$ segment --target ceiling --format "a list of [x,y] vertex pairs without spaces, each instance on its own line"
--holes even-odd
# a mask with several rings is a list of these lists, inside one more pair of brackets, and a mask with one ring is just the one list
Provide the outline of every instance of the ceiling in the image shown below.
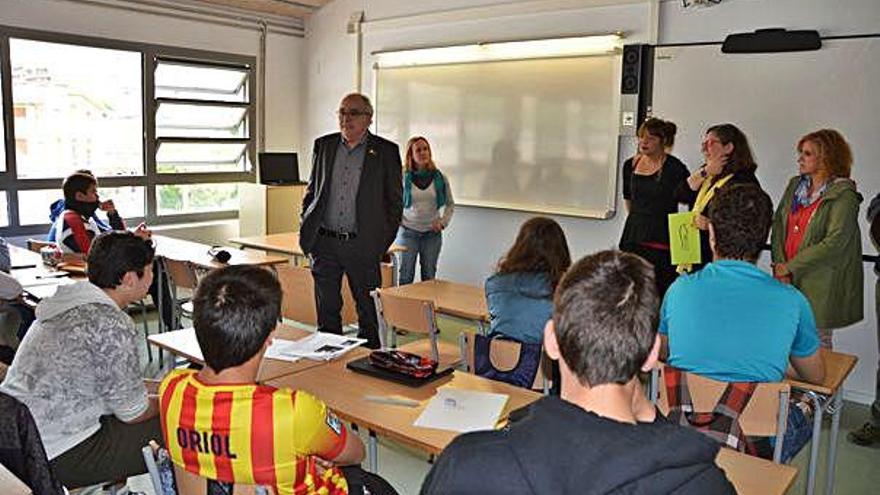
[[239,11],[245,11],[257,14],[267,14],[295,18],[301,18],[307,16],[332,0],[198,0],[199,3],[208,4],[219,7],[228,7],[233,8]]

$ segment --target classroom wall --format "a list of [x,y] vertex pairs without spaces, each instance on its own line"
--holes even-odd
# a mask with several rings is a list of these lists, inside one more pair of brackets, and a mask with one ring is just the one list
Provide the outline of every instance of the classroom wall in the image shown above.
[[[0,24],[23,28],[177,47],[246,55],[259,57],[259,34],[257,30],[146,13],[70,1],[48,0],[3,0],[0,9]],[[266,66],[266,126],[265,130],[266,150],[273,151],[300,150],[300,140],[303,135],[302,101],[305,93],[302,63],[303,38],[270,32],[267,37]],[[177,236],[190,237],[212,243],[220,243],[232,236],[238,235],[238,220],[176,226],[165,229]]]
[[[847,0],[833,3],[823,0],[725,0],[722,4],[706,8],[682,9],[680,0],[660,1],[656,17],[653,2],[585,0],[472,1],[426,0],[419,2],[400,2],[392,0],[336,0],[308,18],[304,57],[307,98],[303,143],[308,143],[321,134],[337,130],[333,113],[342,94],[355,90],[357,36],[345,33],[350,14],[363,10],[365,17],[362,53],[363,92],[373,93],[370,51],[510,39],[524,39],[625,30],[627,43],[650,42],[655,31],[659,43],[669,43],[722,40],[729,33],[767,27],[816,28],[824,35],[840,35],[876,32],[880,26],[880,4],[874,0]],[[459,207],[445,237],[437,276],[480,285],[514,237],[520,224],[532,214],[470,207]],[[874,394],[874,370],[877,362],[876,317],[868,304],[864,322],[837,333],[836,344],[841,350],[859,355],[861,361],[846,386],[846,398],[869,403]],[[594,220],[557,217],[566,232],[574,257],[616,246],[625,216],[620,211],[609,220]],[[622,137],[619,148],[620,162],[632,153],[635,141]],[[866,302],[873,302],[873,276],[866,277]],[[860,157],[866,168],[880,161],[880,157]],[[782,190],[782,184],[768,184],[771,194]],[[880,171],[865,172],[880,182]],[[443,156],[436,156],[437,162],[442,169]]]

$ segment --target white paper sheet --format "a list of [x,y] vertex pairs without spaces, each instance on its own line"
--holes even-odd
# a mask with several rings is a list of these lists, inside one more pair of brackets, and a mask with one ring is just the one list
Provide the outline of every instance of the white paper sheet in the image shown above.
[[320,332],[316,332],[310,336],[297,341],[281,341],[277,338],[265,356],[278,359],[305,358],[315,360],[327,360],[334,359],[360,346],[367,339],[362,339]]
[[494,429],[509,396],[505,394],[501,394],[464,390],[447,387],[437,389],[437,394],[432,398],[422,413],[415,421],[414,426],[464,432]]
[[292,362],[295,362],[301,359],[301,357],[291,352],[291,348],[297,342],[283,339],[274,338],[271,344],[264,355],[264,358],[267,358]]

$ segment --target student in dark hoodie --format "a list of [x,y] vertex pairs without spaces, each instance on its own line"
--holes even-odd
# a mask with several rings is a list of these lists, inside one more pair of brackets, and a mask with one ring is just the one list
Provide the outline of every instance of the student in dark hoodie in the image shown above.
[[557,222],[547,217],[534,217],[523,224],[513,245],[499,263],[496,272],[485,281],[485,291],[490,317],[490,334],[503,336],[521,342],[538,344],[542,342],[544,325],[550,317],[552,309],[552,294],[571,262],[565,234]]
[[502,431],[475,432],[459,436],[440,456],[422,486],[421,494],[657,494],[735,494],[735,489],[714,462],[720,446],[702,434],[667,422],[646,398],[638,378],[639,371],[649,371],[658,361],[659,341],[656,331],[658,302],[652,266],[635,255],[606,250],[580,260],[569,270],[557,288],[553,318],[544,328],[544,345],[549,357],[560,362],[562,387],[561,397],[546,397],[533,404],[527,417]]

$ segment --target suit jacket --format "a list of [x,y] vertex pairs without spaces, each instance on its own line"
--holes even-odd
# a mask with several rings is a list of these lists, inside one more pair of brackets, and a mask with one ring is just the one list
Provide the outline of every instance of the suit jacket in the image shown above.
[[[402,215],[402,168],[398,145],[374,134],[368,134],[364,161],[356,201],[357,236],[353,241],[360,250],[379,261],[395,239]],[[336,152],[341,138],[341,133],[333,133],[317,139],[314,144],[311,175],[303,200],[300,233],[300,246],[305,253],[313,252],[318,240],[318,230],[322,222],[327,203],[330,199],[330,187]]]

